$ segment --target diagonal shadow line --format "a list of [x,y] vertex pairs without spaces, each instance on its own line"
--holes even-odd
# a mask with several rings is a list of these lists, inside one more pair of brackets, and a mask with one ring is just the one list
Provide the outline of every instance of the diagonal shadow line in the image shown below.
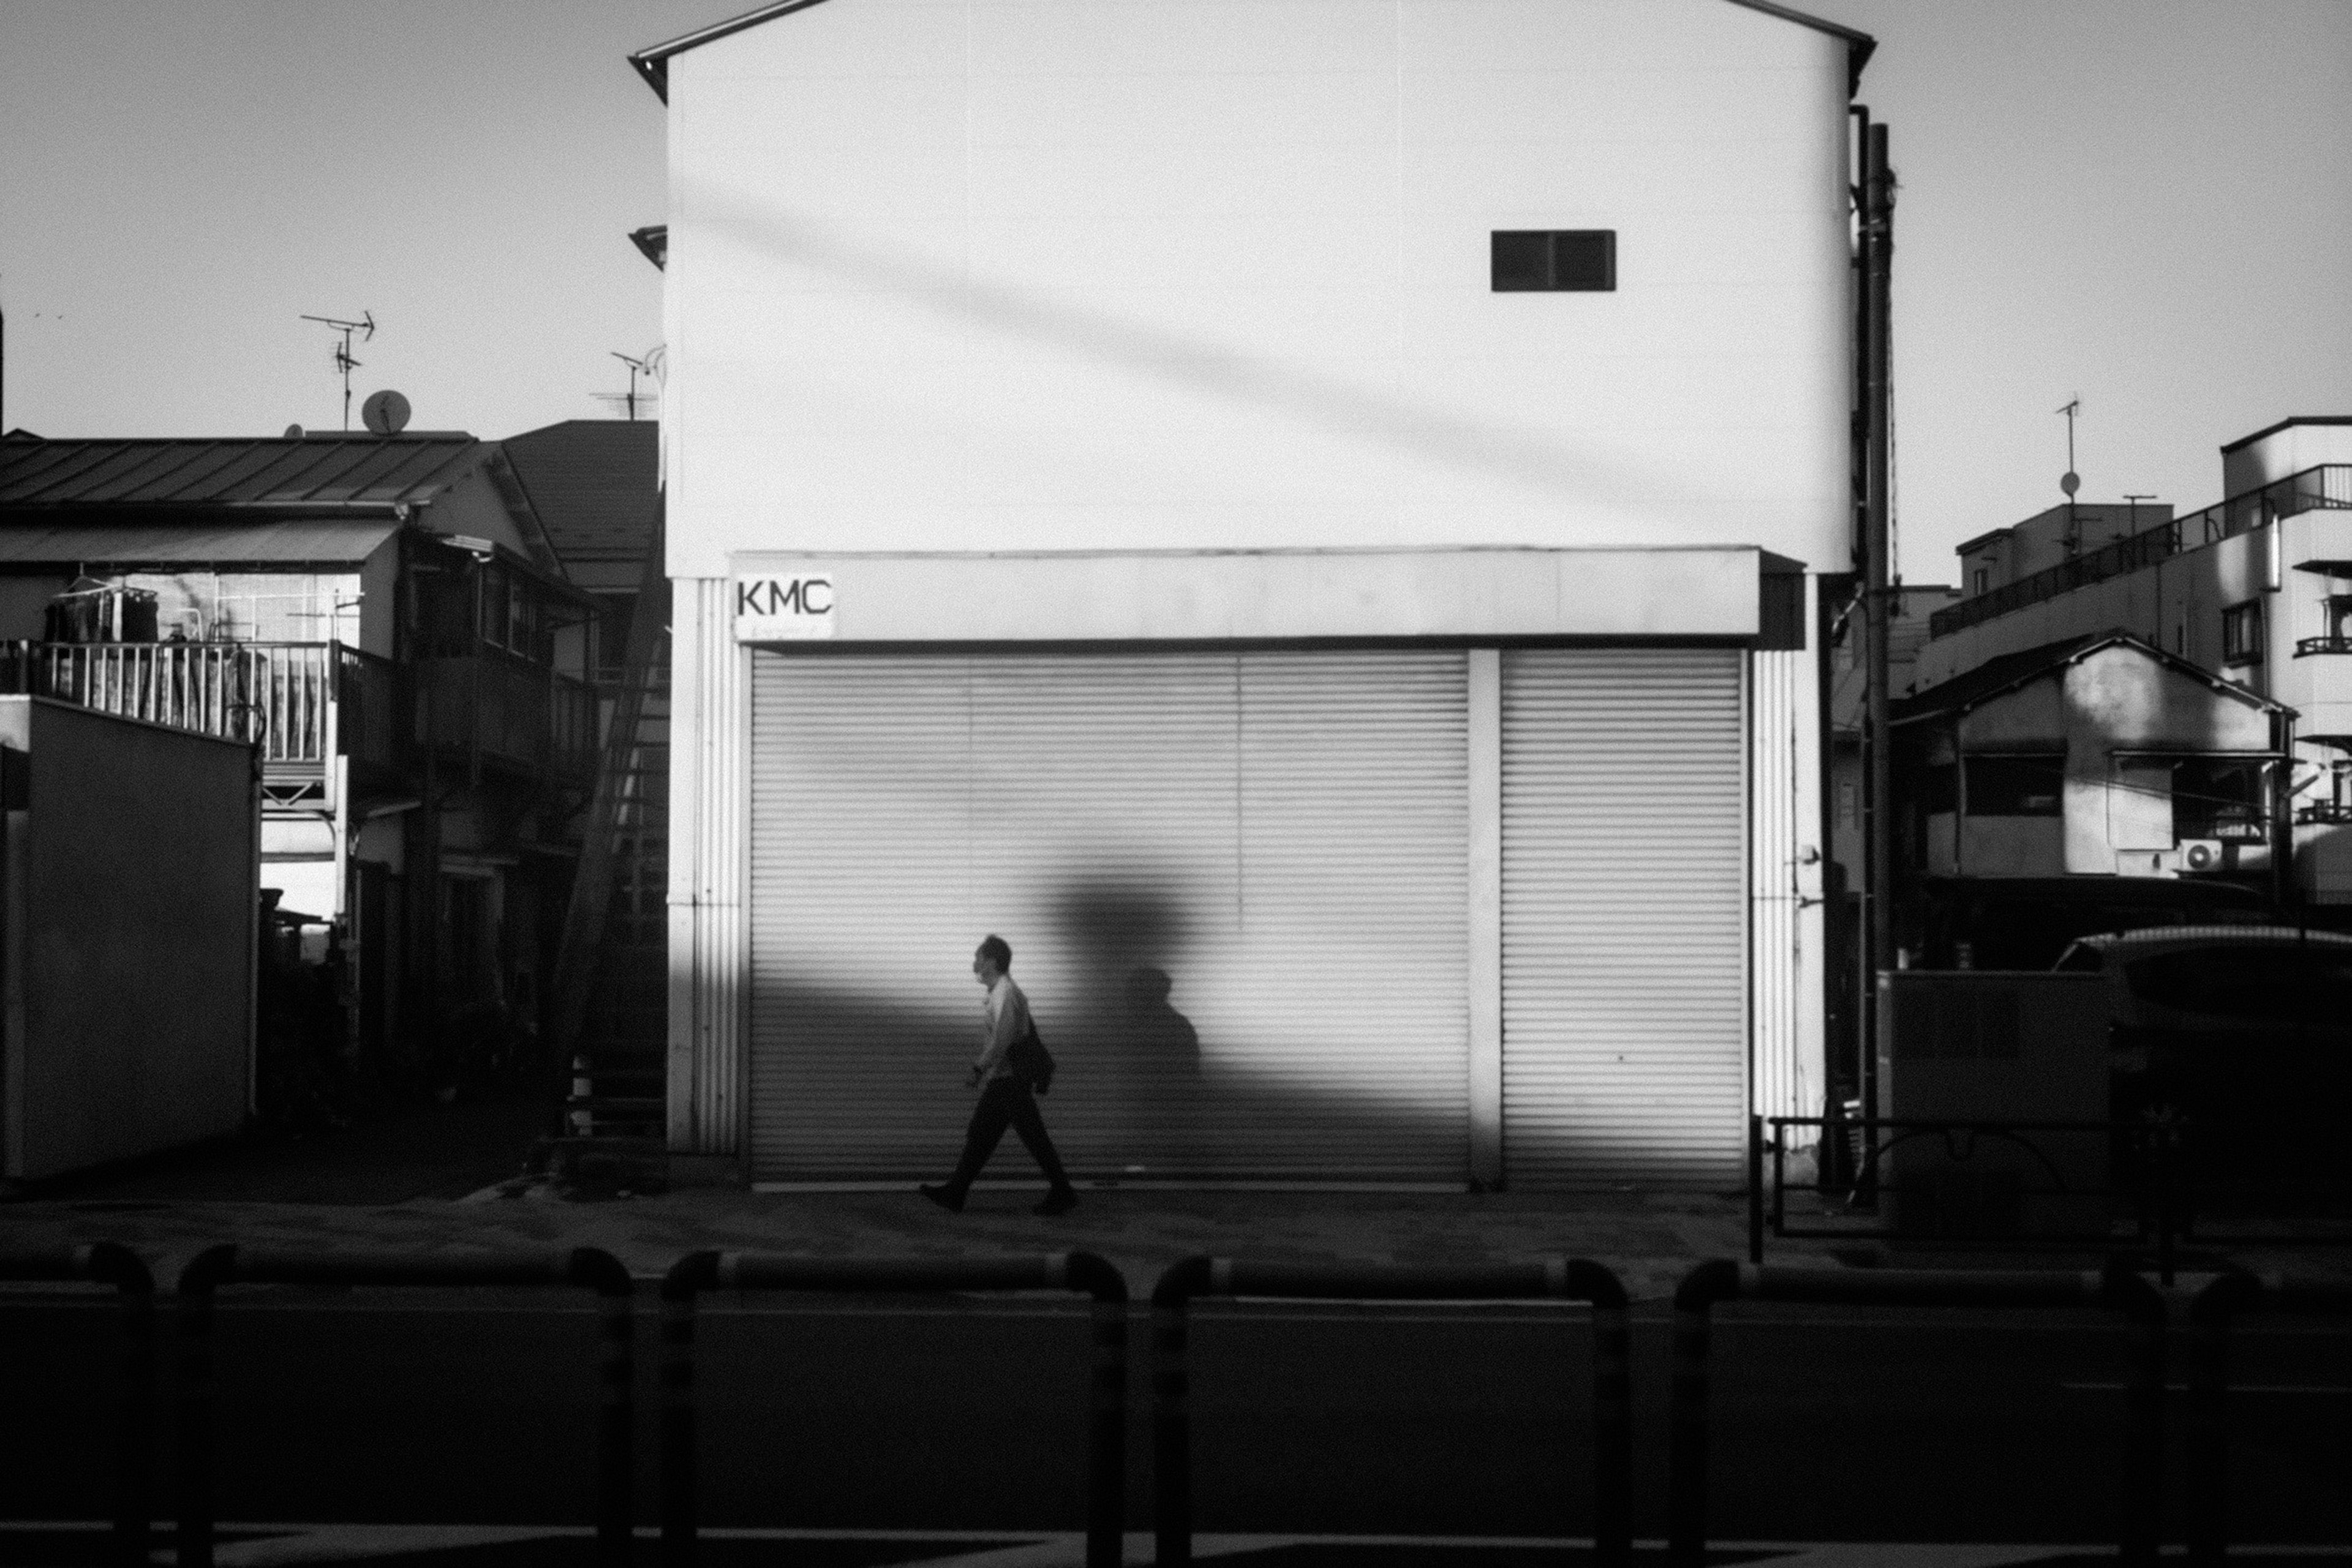
[[[1625,507],[1652,505],[1675,492],[1670,474],[1633,468],[1598,447],[1477,421],[1424,403],[1381,395],[1337,378],[1316,375],[1236,346],[1175,334],[1104,312],[1054,300],[1036,291],[842,241],[810,222],[750,207],[722,187],[689,180],[682,185],[679,208],[692,226],[744,247],[879,292],[907,298],[932,312],[1228,402],[1247,405],[1346,437],[1416,454],[1450,467],[1507,479],[1568,500]],[[670,267],[691,266],[691,247],[681,250],[674,232]]]

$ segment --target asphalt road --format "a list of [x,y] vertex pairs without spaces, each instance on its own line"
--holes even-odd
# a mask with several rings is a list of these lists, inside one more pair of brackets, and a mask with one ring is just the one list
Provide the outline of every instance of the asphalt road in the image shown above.
[[[1712,1532],[1719,1539],[2093,1542],[2114,1539],[2124,1367],[2120,1332],[2096,1317],[1935,1312],[1890,1316],[1732,1305],[1717,1316]],[[1240,1307],[1200,1308],[1193,1334],[1198,1527],[1203,1531],[1559,1536],[1587,1533],[1589,1340],[1577,1310]],[[1080,1529],[1087,1324],[1083,1307],[1029,1301],[815,1304],[716,1296],[702,1313],[703,1520],[710,1525],[1027,1531]],[[548,1525],[589,1521],[596,1319],[585,1305],[520,1295],[338,1293],[268,1289],[225,1292],[219,1312],[218,1514],[226,1520]],[[2242,1541],[2352,1542],[2352,1336],[2283,1321],[2247,1319],[2234,1355],[2234,1513]],[[116,1322],[109,1299],[14,1290],[0,1298],[0,1520],[104,1518]],[[1636,1312],[1636,1531],[1664,1535],[1667,1314]],[[1131,1524],[1150,1521],[1144,1321],[1137,1317],[1129,1450]],[[651,1521],[653,1321],[641,1322],[642,1520]],[[170,1509],[168,1323],[158,1510]]]

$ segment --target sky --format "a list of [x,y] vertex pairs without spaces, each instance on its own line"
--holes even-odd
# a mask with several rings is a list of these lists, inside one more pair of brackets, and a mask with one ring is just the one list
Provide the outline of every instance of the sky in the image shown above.
[[[642,356],[660,341],[660,276],[625,237],[665,216],[664,113],[625,56],[751,7],[735,0],[0,0],[0,423],[54,437],[265,435],[342,423],[334,332],[300,316],[374,317],[380,331],[354,347],[353,399],[394,386],[413,405],[412,426],[503,437],[565,418],[609,417],[629,375],[614,353]],[[2074,460],[2087,501],[2146,493],[2189,510],[2221,499],[2219,446],[2291,416],[2352,414],[2352,0],[1801,0],[1800,6],[1878,38],[1859,97],[1888,128],[1899,194],[1895,279],[1898,561],[1910,582],[1953,582],[1955,544],[2060,502],[2070,401],[2080,399]]]

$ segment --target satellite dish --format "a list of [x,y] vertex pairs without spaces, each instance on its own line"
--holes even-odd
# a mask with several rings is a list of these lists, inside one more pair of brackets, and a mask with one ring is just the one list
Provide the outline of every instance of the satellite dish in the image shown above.
[[283,434],[283,438],[289,439],[299,439],[303,438],[305,434],[303,426],[299,424],[289,424]]
[[2080,480],[2077,475],[2070,470],[2063,475],[2060,483],[2061,489],[2070,499],[2076,494],[2080,487]]
[[362,410],[363,424],[367,429],[380,436],[389,436],[400,433],[410,418],[411,409],[408,400],[395,390],[384,389],[371,395],[362,404]]

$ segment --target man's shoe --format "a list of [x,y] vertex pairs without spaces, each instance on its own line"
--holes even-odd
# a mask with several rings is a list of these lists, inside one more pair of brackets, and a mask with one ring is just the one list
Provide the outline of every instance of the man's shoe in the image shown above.
[[1063,1214],[1077,1205],[1078,1194],[1075,1188],[1066,1186],[1050,1192],[1032,1211],[1037,1215],[1049,1216]]
[[964,1194],[947,1184],[920,1184],[918,1190],[927,1199],[951,1213],[960,1213],[964,1206]]

